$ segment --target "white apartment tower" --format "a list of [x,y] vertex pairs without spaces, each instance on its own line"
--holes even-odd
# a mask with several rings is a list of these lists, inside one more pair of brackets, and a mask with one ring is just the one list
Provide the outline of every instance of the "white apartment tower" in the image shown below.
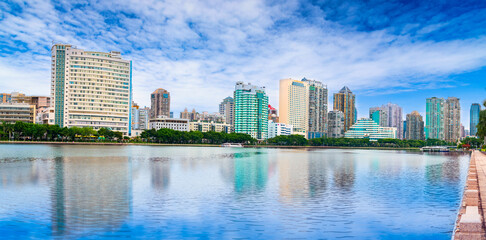
[[131,116],[132,88],[131,61],[122,59],[120,52],[112,51],[108,53],[102,52],[85,51],[66,44],[54,44],[51,49],[52,56],[51,71],[51,105],[54,109],[54,123],[62,127],[91,127],[96,130],[102,127],[121,132],[125,135],[129,135],[131,131]]

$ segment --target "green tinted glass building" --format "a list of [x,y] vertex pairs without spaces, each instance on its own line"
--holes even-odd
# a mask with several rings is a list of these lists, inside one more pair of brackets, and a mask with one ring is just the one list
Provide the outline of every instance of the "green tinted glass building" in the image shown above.
[[235,87],[234,96],[234,122],[235,132],[248,134],[259,140],[267,139],[268,129],[268,97],[265,92],[265,88],[251,85],[252,84],[245,84],[242,82],[237,82]]

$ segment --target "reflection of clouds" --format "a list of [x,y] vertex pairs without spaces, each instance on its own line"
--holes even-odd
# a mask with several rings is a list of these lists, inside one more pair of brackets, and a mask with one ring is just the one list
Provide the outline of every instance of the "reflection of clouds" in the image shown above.
[[52,229],[55,234],[70,234],[80,236],[87,234],[91,234],[94,228],[99,229],[100,225],[105,229],[114,230],[118,229],[127,218],[131,210],[131,176],[130,163],[127,157],[65,157],[55,159],[54,170],[55,179],[52,183],[51,195],[52,199]]
[[151,177],[151,183],[153,188],[162,190],[167,189],[170,183],[170,159],[168,158],[154,157],[156,158],[151,158],[149,159],[150,163]]

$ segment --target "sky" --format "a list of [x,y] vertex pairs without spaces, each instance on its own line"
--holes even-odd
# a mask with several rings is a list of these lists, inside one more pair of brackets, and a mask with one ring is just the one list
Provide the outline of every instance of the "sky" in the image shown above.
[[369,108],[391,102],[402,106],[405,114],[415,110],[425,115],[425,98],[430,97],[457,97],[461,99],[462,123],[469,129],[469,110],[472,103],[486,100],[486,1],[451,0],[423,1],[370,0],[364,1],[330,0],[296,1],[230,0],[154,1],[150,0],[56,1],[37,0],[27,1],[0,1],[0,93],[17,91],[32,95],[50,95],[50,49],[53,43],[71,44],[86,51],[121,51],[123,58],[133,60],[133,100],[141,106],[150,105],[149,94],[159,87],[171,92],[171,109],[176,115],[185,108],[213,112],[218,111],[218,105],[224,98],[233,94],[236,81],[248,82],[254,85],[265,86],[271,106],[278,107],[279,80],[285,78],[300,79],[304,77],[321,81],[329,87],[329,110],[332,110],[332,95],[346,85],[355,93],[359,117],[367,117]]

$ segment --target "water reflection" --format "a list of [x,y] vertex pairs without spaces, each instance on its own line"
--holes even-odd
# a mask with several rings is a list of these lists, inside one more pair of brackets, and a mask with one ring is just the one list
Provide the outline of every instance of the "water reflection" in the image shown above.
[[164,190],[168,188],[170,183],[170,159],[166,157],[155,157],[149,159],[150,163],[151,177],[151,184],[154,189],[160,190]]
[[280,195],[280,199],[284,202],[290,203],[291,202],[298,202],[302,200],[309,195],[309,165],[308,154],[297,154],[301,151],[298,150],[294,151],[287,150],[277,152],[276,157],[278,160],[279,186]]
[[52,229],[54,235],[67,235],[80,237],[93,231],[93,229],[114,230],[118,229],[124,221],[128,218],[131,211],[131,183],[130,162],[128,157],[65,157],[54,159],[54,174],[55,178],[52,182],[51,192],[52,214]]
[[255,191],[260,191],[264,190],[267,182],[268,176],[268,155],[260,153],[251,154],[241,153],[235,153],[233,163],[234,161],[234,188],[237,193],[241,193]]

